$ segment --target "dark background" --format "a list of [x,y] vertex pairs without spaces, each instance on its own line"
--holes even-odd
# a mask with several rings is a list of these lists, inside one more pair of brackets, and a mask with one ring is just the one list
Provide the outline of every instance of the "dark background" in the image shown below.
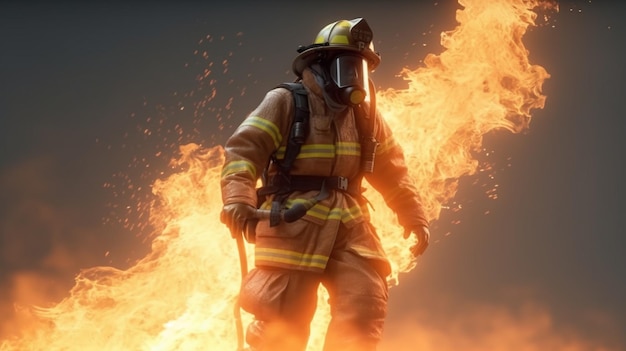
[[[340,18],[365,17],[374,29],[376,46],[384,61],[373,77],[381,87],[402,86],[396,75],[404,65],[415,69],[427,53],[440,53],[439,32],[454,29],[454,1],[318,2],[312,7],[296,1],[263,3],[234,1],[216,5],[205,2],[136,2],[86,3],[68,2],[1,2],[0,12],[0,336],[12,333],[13,303],[46,304],[64,297],[80,268],[105,264],[125,268],[148,251],[144,213],[151,181],[168,171],[166,164],[179,143],[221,144],[270,87],[294,79],[289,69],[298,44],[307,44],[324,25]],[[486,136],[486,146],[494,150],[499,199],[492,200],[470,179],[463,179],[457,198],[467,205],[459,213],[443,213],[433,231],[433,244],[414,271],[401,277],[401,285],[392,289],[388,332],[390,337],[408,323],[423,326],[425,337],[445,343],[435,336],[487,338],[509,325],[520,333],[530,325],[537,329],[531,337],[578,341],[590,350],[605,347],[626,351],[626,273],[623,209],[624,150],[625,80],[626,7],[616,2],[563,1],[546,25],[531,29],[524,38],[532,63],[544,66],[552,76],[543,87],[548,100],[544,109],[534,111],[530,129],[522,135],[496,133]],[[212,61],[212,70],[208,78],[198,79]],[[548,325],[535,323],[540,316],[549,319]]]

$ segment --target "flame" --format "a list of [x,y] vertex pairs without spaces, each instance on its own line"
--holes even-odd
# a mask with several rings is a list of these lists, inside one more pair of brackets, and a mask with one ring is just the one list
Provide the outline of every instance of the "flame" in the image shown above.
[[[110,267],[94,267],[81,271],[68,297],[53,307],[35,310],[31,317],[32,328],[24,330],[19,337],[2,342],[0,350],[153,350],[235,350],[236,342],[233,307],[240,280],[237,251],[228,231],[219,221],[219,181],[223,152],[220,146],[208,149],[195,144],[180,146],[180,157],[171,163],[181,171],[153,184],[153,192],[157,198],[151,210],[150,219],[158,234],[153,240],[151,252],[129,269],[121,270]],[[459,0],[464,9],[457,12],[458,28],[441,34],[441,44],[445,50],[439,55],[429,54],[420,68],[402,70],[401,75],[408,85],[407,89],[386,89],[379,91],[378,108],[388,120],[405,149],[408,163],[430,219],[437,220],[445,203],[454,197],[459,178],[476,172],[478,164],[473,154],[481,148],[483,134],[502,129],[516,133],[528,128],[532,109],[543,108],[546,98],[541,94],[542,83],[550,76],[543,67],[530,64],[522,38],[529,26],[535,25],[537,2],[518,0]],[[368,194],[374,206],[373,219],[393,266],[392,283],[397,283],[398,273],[412,269],[415,264],[408,251],[409,244],[401,238],[402,229],[379,196]],[[313,323],[310,350],[320,350],[329,313],[325,305],[326,296],[322,291],[319,310]],[[244,314],[244,324],[252,317]]]

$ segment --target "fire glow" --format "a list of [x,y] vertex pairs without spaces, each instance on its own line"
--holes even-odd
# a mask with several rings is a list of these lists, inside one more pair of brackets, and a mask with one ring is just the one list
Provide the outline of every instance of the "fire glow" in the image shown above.
[[[209,149],[193,144],[180,146],[180,157],[171,163],[182,170],[153,184],[153,191],[158,199],[151,210],[150,220],[158,231],[149,254],[126,271],[104,266],[85,269],[76,278],[76,283],[68,297],[53,307],[35,310],[33,325],[18,338],[3,341],[0,350],[153,350],[236,350],[233,307],[240,280],[237,251],[228,231],[220,222],[219,180],[223,154],[220,146]],[[459,0],[464,9],[457,12],[458,28],[442,34],[441,43],[445,50],[439,55],[427,55],[423,66],[414,70],[404,69],[400,74],[409,86],[405,89],[383,89],[378,92],[378,108],[394,129],[396,138],[404,147],[408,163],[431,221],[437,219],[444,204],[455,196],[458,178],[476,173],[478,163],[472,155],[481,148],[483,135],[493,130],[506,130],[517,133],[528,128],[532,109],[544,108],[545,98],[541,93],[542,83],[550,76],[543,67],[530,63],[522,39],[528,27],[535,25],[537,2],[518,0]],[[372,218],[395,270],[389,282],[396,284],[398,273],[411,270],[414,265],[401,229],[381,198],[371,191],[366,194],[373,205]],[[321,291],[319,309],[314,320],[309,350],[319,350],[329,316],[325,292]],[[244,324],[251,318],[244,315]]]

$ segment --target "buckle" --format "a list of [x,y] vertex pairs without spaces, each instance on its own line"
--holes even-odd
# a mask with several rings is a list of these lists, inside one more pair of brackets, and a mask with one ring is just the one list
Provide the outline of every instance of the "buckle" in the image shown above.
[[339,176],[338,178],[337,176],[337,189],[340,190],[347,191],[348,189],[348,178],[342,177],[343,176]]

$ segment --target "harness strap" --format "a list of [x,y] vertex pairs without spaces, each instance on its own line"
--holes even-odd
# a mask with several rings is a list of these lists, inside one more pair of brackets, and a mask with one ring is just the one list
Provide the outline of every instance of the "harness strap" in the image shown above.
[[[274,154],[270,160],[277,166],[278,173],[274,178],[279,177],[285,180],[290,179],[290,172],[294,162],[300,152],[302,144],[304,144],[309,131],[309,118],[308,93],[301,82],[295,83],[282,83],[278,87],[290,90],[294,99],[295,113],[283,160],[278,160]],[[277,181],[277,184],[266,186],[259,189],[257,193],[262,196],[266,196],[270,194],[275,194],[272,204],[270,214],[270,226],[275,226],[279,224],[280,220],[280,211],[282,204],[291,191],[286,188],[281,188]]]
[[304,144],[306,138],[309,130],[309,113],[307,91],[301,83],[283,83],[278,85],[291,91],[294,99],[295,109],[295,114],[284,156],[282,162],[278,162],[278,160],[274,159],[280,170],[287,175],[288,175],[295,160],[300,152],[302,144]]
[[294,191],[307,191],[320,190],[324,184],[328,190],[335,190],[344,192],[356,196],[360,196],[362,191],[360,181],[356,180],[349,180],[348,178],[340,176],[318,176],[296,175],[292,175],[288,178],[284,178],[278,175],[274,175],[267,186],[263,187],[258,190],[259,195],[280,194],[284,193],[288,194]]
[[290,175],[291,169],[308,135],[309,129],[309,119],[310,115],[307,92],[301,82],[295,83],[282,83],[278,87],[285,88],[292,92],[295,108],[295,114],[285,151],[284,158],[280,160],[273,154],[270,161],[276,166],[277,173],[269,180],[267,174],[268,168],[264,169],[263,179],[264,185],[256,190],[259,200],[264,199],[269,195],[274,195],[271,205],[269,223],[271,227],[279,224],[281,220],[281,210],[284,202],[293,191],[312,191],[317,190],[321,192],[306,206],[296,206],[291,210],[284,213],[286,222],[290,222],[301,217],[316,203],[326,198],[331,190],[341,191],[360,198],[362,194],[361,178],[350,180],[346,177],[336,176],[322,176]]

